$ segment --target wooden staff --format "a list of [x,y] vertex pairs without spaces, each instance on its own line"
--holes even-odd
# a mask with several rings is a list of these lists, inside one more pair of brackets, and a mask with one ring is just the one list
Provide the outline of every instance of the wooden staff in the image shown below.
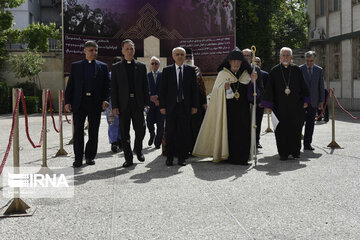
[[[253,98],[254,103],[253,104],[252,112],[251,131],[251,141],[250,154],[250,158],[251,162],[253,159],[256,166],[257,162],[257,158],[256,139],[256,127],[257,129],[256,122],[256,99],[257,95],[256,86],[256,79],[253,84],[254,87]],[[253,56],[252,61],[253,67],[254,65],[253,72],[256,72],[255,65],[256,67],[256,61],[255,63],[256,58],[255,54],[256,52],[256,48],[253,44],[253,46],[251,46],[251,51]]]

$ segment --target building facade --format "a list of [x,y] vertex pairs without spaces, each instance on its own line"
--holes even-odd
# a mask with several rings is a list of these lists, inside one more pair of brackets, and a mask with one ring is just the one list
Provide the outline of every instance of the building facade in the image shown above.
[[317,64],[324,68],[325,72],[325,80],[327,88],[334,88],[336,96],[340,99],[341,104],[347,109],[360,110],[360,0],[309,0],[308,5],[308,13],[310,18],[309,37],[310,47],[317,52]]

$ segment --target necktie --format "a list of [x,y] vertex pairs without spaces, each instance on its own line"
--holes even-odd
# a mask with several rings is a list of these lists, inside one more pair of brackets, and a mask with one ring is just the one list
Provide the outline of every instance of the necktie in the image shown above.
[[310,82],[312,79],[312,74],[310,66],[308,69],[309,76]]
[[310,83],[309,81],[310,84],[310,88],[312,84],[312,74],[311,67],[308,67],[308,71]]
[[153,74],[154,80],[155,85],[157,82],[157,72],[154,72]]
[[178,85],[178,102],[181,102],[183,98],[183,80],[182,69],[183,68],[179,67]]

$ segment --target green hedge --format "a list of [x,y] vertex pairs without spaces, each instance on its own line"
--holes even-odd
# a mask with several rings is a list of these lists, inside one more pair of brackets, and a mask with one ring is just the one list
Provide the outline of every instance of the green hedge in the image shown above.
[[[40,98],[36,96],[26,96],[25,98],[25,102],[28,115],[29,114],[35,113],[39,112],[39,107]],[[23,112],[22,105],[21,107],[21,112]]]
[[0,82],[0,114],[8,113],[9,107],[9,100],[8,91],[8,87],[6,83],[7,82]]

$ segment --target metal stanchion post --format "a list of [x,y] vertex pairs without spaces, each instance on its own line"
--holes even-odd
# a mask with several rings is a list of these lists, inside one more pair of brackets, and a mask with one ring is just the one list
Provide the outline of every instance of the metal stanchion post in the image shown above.
[[[14,188],[14,197],[8,208],[2,213],[0,213],[0,217],[9,217],[26,216],[32,216],[36,208],[28,206],[20,197],[20,188],[16,187],[18,188]],[[19,119],[18,117],[19,113],[19,109],[17,109],[15,120],[15,123],[13,139],[13,160],[14,174],[20,174],[19,147]],[[15,111],[16,102],[17,100],[17,96],[18,92],[17,89],[13,88],[12,92],[13,106],[13,111]]]
[[63,104],[62,97],[62,90],[59,90],[58,95],[59,95],[58,100],[59,98],[59,110],[60,126],[59,132],[60,140],[60,148],[56,154],[56,156],[67,155],[68,153],[64,150],[63,145],[63,129],[62,118],[60,116],[62,116],[62,112],[63,108],[62,109]]
[[342,148],[336,143],[335,138],[335,104],[334,89],[331,90],[332,94],[331,98],[332,102],[332,142],[326,147],[329,147],[333,149],[335,149]]
[[46,102],[47,90],[45,89],[43,89],[42,98],[43,104],[42,104],[44,123],[43,139],[42,146],[42,164],[41,168],[39,172],[41,174],[53,174],[53,172],[48,168],[47,163],[47,100]]
[[267,129],[264,131],[267,133],[273,132],[273,131],[270,127],[270,115],[271,114],[267,113],[268,125]]

